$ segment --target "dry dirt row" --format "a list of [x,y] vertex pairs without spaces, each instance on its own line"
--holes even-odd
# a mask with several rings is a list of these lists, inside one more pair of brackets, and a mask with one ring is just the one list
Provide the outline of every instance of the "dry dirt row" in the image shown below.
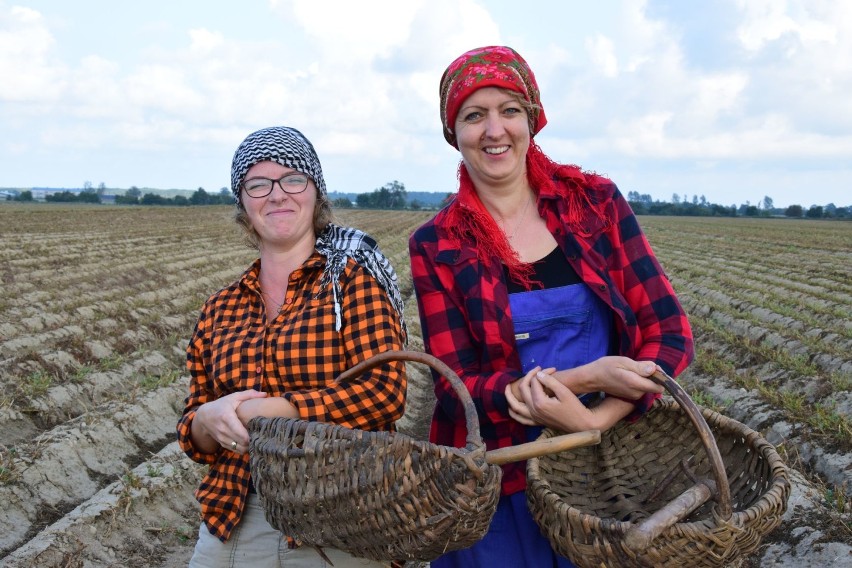
[[[0,204],[0,275],[6,292],[0,302],[0,469],[0,566],[185,566],[199,525],[192,493],[203,470],[176,451],[173,430],[187,389],[183,350],[201,303],[209,294],[236,277],[253,258],[232,228],[230,207],[170,208],[121,208],[42,205],[28,207]],[[642,223],[684,301],[697,330],[698,359],[680,380],[700,403],[710,405],[764,433],[787,456],[797,480],[784,525],[766,540],[766,547],[748,563],[752,566],[852,565],[850,518],[840,513],[852,493],[848,440],[842,430],[849,420],[850,350],[852,225],[839,223],[659,218],[641,218]],[[407,301],[406,314],[414,349],[422,349],[407,260],[407,235],[431,214],[345,210],[342,220],[371,232],[396,266]],[[409,404],[400,429],[423,439],[432,399],[427,371],[410,365]],[[824,408],[841,416],[838,432],[820,432],[788,403],[800,399],[805,413]]]

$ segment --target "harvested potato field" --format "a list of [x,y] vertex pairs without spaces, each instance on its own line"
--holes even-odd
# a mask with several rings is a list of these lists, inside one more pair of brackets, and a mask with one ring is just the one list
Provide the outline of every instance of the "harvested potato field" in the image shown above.
[[[184,349],[201,304],[214,291],[236,278],[255,257],[241,241],[228,207],[131,207],[1,204],[0,209],[0,426],[0,564],[7,566],[186,566],[199,525],[193,493],[202,469],[176,450],[174,429],[188,387]],[[640,217],[640,221],[688,312],[696,335],[697,357],[680,380],[695,401],[751,426],[773,443],[791,468],[794,490],[784,522],[744,566],[852,565],[852,226],[846,222],[775,219]],[[431,212],[346,210],[338,212],[341,222],[371,232],[395,266],[401,279],[413,349],[422,348],[408,264],[407,237]],[[427,370],[409,366],[409,402],[401,430],[424,438],[432,401]]]

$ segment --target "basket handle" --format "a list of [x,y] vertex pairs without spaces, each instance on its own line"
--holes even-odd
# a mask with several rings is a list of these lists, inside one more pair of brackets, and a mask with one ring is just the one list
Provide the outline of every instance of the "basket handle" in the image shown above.
[[698,432],[709,459],[715,482],[711,480],[702,481],[698,480],[696,484],[639,524],[630,528],[625,535],[625,544],[633,551],[640,552],[646,549],[655,538],[668,528],[680,521],[713,496],[717,502],[719,515],[722,520],[729,520],[732,515],[732,509],[730,488],[722,459],[715,439],[700,410],[680,385],[659,368],[649,378],[666,389],[685,412]]
[[600,444],[601,438],[601,430],[588,430],[546,438],[542,438],[529,442],[486,451],[486,463],[498,465],[524,460],[587,446]]
[[485,446],[481,437],[478,419],[473,401],[467,389],[454,371],[442,361],[428,353],[408,350],[391,350],[377,354],[358,363],[354,366],[340,374],[334,381],[338,382],[343,381],[359,375],[386,362],[399,360],[416,362],[424,364],[434,369],[448,380],[456,393],[464,409],[467,430],[466,447],[469,451],[485,451]]

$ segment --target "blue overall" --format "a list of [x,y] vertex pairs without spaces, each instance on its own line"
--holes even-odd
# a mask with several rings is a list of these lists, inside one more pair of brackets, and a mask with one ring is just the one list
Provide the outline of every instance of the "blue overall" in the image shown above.
[[[538,365],[544,368],[569,369],[588,363],[608,354],[612,316],[608,307],[583,284],[574,284],[565,286],[509,294],[517,345],[524,373]],[[432,568],[509,567],[516,568],[570,568],[574,566],[569,560],[555,553],[530,514],[524,491],[502,496],[488,532],[483,539],[470,548],[445,554],[431,563]],[[537,439],[542,427],[528,427],[528,439]],[[598,394],[594,393],[580,398],[590,401]]]

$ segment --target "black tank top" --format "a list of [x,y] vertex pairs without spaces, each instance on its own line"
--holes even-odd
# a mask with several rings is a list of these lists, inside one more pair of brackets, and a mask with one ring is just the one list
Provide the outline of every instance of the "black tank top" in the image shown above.
[[[532,263],[533,269],[531,280],[541,283],[543,289],[546,289],[581,283],[582,281],[559,247],[557,246],[543,258]],[[508,270],[504,265],[504,272],[508,286],[509,294],[527,291],[523,286],[515,282],[509,277]]]

